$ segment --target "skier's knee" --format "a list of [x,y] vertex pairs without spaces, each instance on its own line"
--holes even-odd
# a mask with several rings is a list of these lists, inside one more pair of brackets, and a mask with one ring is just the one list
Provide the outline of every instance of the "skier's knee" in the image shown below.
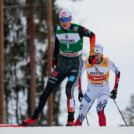
[[99,111],[97,111],[98,115],[100,115],[104,114],[104,110],[103,109]]
[[75,111],[74,107],[75,109],[75,102],[74,98],[67,98],[67,102],[68,112],[74,112]]

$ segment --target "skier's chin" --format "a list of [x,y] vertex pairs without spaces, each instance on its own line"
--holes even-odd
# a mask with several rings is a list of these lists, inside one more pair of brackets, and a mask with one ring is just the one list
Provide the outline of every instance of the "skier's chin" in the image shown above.
[[100,59],[99,61],[98,58],[96,63],[100,63]]
[[69,28],[67,26],[63,26],[63,29],[66,30]]

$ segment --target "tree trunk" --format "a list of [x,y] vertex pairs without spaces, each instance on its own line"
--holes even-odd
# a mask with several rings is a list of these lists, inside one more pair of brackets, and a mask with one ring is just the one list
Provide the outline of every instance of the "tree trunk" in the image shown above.
[[[48,5],[47,3],[48,7],[47,5],[48,9],[47,11],[48,15],[47,13],[47,17],[48,21],[47,19],[48,33],[48,77],[51,73],[51,66],[52,52],[52,0],[48,0]],[[52,126],[53,116],[53,94],[51,94],[48,99],[48,126]]]
[[29,24],[30,40],[30,76],[31,76],[30,80],[30,84],[29,99],[29,111],[30,117],[33,113],[35,108],[35,97],[36,87],[36,83],[35,68],[35,47],[34,43],[35,35],[34,23],[33,16],[33,0],[29,0],[30,8],[30,13]]
[[3,0],[0,0],[0,123],[4,123],[4,27],[3,20],[4,22],[3,17]]

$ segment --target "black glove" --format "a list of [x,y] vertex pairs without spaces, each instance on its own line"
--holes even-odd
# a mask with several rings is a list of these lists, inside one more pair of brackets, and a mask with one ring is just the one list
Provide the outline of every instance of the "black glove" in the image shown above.
[[89,56],[88,60],[89,64],[93,64],[93,66],[96,62],[96,59],[94,55],[93,56]]
[[51,66],[53,69],[56,68],[57,64],[57,59],[53,58],[52,57]]
[[83,95],[82,91],[80,91],[78,96],[78,100],[81,102],[82,101]]
[[110,98],[115,99],[116,99],[117,95],[117,89],[113,89],[110,94]]

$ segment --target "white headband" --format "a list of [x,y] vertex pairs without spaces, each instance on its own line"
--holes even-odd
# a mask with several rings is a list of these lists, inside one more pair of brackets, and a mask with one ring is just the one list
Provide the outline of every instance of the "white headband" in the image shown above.
[[72,15],[70,11],[67,9],[65,8],[61,10],[59,14],[59,18],[68,18],[72,19]]
[[103,46],[100,44],[96,44],[95,47],[95,53],[98,53],[103,54]]

